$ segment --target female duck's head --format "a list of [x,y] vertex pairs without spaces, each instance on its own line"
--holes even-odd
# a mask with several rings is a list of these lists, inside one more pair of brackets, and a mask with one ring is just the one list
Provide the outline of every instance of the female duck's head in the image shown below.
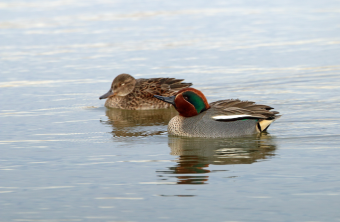
[[105,99],[109,97],[118,96],[125,96],[132,92],[134,90],[136,83],[136,82],[135,78],[128,74],[123,73],[123,74],[118,75],[113,81],[110,90],[105,94],[98,98],[101,99]]
[[174,105],[174,106],[181,116],[187,117],[191,117],[197,115],[210,108],[209,104],[208,104],[207,100],[202,92],[196,89],[192,88],[186,88],[181,90],[175,95],[170,97],[166,97],[155,95],[156,98]]

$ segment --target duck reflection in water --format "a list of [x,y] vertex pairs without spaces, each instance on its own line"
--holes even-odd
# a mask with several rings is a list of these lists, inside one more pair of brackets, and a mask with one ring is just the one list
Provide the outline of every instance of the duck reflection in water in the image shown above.
[[[217,165],[251,164],[257,162],[269,159],[275,155],[276,146],[271,136],[267,133],[263,133],[256,136],[242,138],[224,139],[218,139],[174,137],[170,136],[169,139],[168,144],[171,149],[171,155],[175,155],[178,156],[177,166],[170,167],[165,171],[157,171],[162,179],[167,180],[164,176],[164,174],[181,174],[174,176],[168,176],[177,178],[177,184],[205,184],[208,180],[209,176],[204,174],[215,172],[208,169],[210,164]],[[190,175],[182,175],[184,174],[192,174]]]
[[167,132],[167,125],[171,118],[177,115],[179,113],[173,108],[164,109],[146,110],[129,110],[117,109],[107,109],[106,111],[107,121],[100,121],[104,124],[111,125],[113,128],[112,133],[114,137],[132,137],[147,136],[158,135],[163,134]]

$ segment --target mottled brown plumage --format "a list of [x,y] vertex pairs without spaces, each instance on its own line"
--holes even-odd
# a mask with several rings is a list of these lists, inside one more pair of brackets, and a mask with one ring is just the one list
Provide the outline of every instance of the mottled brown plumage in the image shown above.
[[168,78],[164,78],[136,79],[128,74],[120,74],[113,80],[110,91],[99,98],[103,99],[107,98],[105,105],[106,107],[133,110],[139,110],[156,109],[169,108],[172,104],[165,103],[153,97],[156,93],[157,95],[170,96],[175,95],[179,90],[183,89],[192,85],[191,83],[182,83],[183,79]]

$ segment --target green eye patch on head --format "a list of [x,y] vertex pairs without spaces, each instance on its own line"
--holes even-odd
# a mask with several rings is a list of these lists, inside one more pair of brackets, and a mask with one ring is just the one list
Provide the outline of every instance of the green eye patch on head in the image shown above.
[[197,112],[198,113],[203,112],[201,111],[205,110],[205,104],[203,100],[200,96],[195,93],[191,91],[187,91],[182,94],[185,100],[186,100],[194,106]]

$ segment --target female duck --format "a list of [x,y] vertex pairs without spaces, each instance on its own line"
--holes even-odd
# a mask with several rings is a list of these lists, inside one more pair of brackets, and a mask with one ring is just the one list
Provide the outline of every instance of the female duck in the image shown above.
[[191,83],[182,83],[183,79],[167,78],[136,79],[128,74],[120,74],[112,81],[111,89],[105,94],[98,98],[101,99],[107,99],[105,103],[105,107],[133,110],[160,109],[165,108],[169,108],[171,105],[160,101],[152,96],[156,94],[164,96],[172,96],[176,94],[179,90],[183,89],[192,85]]
[[276,111],[269,111],[274,108],[264,105],[258,105],[250,101],[241,101],[237,99],[221,100],[208,104],[207,100],[201,91],[193,88],[186,88],[181,90],[175,95],[170,97],[166,97],[155,95],[155,97],[163,101],[174,105],[179,114],[171,119],[168,125],[168,133],[172,135],[192,137],[235,137],[249,135],[259,133],[265,131],[273,121],[280,117]]

